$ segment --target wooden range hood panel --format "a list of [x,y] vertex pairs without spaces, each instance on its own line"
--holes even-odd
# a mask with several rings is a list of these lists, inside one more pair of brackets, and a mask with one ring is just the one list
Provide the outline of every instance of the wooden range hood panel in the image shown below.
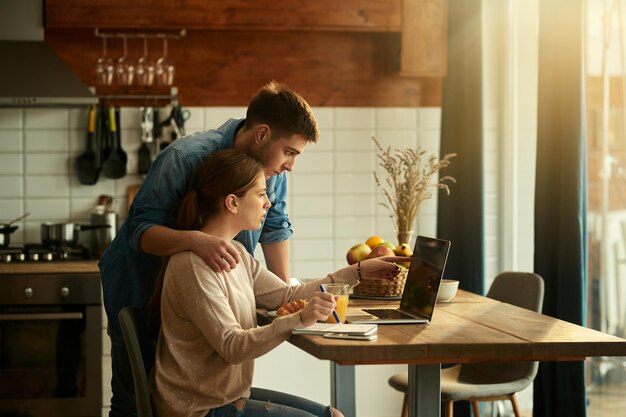
[[[97,86],[93,67],[102,53],[101,42],[93,33],[96,26],[104,31],[188,29],[184,39],[169,41],[169,54],[176,64],[176,85],[179,90],[181,104],[187,106],[245,106],[254,92],[267,81],[273,79],[288,84],[315,106],[336,106],[415,107],[440,105],[442,78],[445,74],[447,0],[357,0],[331,1],[291,0],[238,2],[213,0],[180,0],[176,2],[163,0],[46,0],[45,39],[86,84],[95,86],[98,94],[149,94],[153,91],[163,94],[163,88]],[[129,57],[137,60],[142,54],[142,40],[129,39]],[[121,57],[122,40],[112,39],[109,43],[109,57]],[[162,52],[160,40],[150,40],[149,54],[155,61]]]
[[46,0],[46,27],[64,28],[92,27],[111,28],[179,28],[183,26],[189,29],[243,29],[266,30],[339,30],[364,31],[400,31],[402,27],[402,0],[269,0],[249,1],[215,0],[134,0],[130,1],[104,0]]

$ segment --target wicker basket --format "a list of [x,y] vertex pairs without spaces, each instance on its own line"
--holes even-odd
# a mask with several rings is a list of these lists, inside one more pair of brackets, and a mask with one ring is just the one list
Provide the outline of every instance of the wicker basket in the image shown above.
[[358,285],[353,288],[353,294],[363,296],[392,297],[397,297],[402,295],[408,271],[407,269],[402,269],[400,273],[396,277],[391,280],[387,279],[370,279],[362,280]]

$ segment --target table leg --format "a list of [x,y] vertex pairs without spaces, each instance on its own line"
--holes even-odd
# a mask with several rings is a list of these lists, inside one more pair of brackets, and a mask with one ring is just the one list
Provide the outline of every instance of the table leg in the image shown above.
[[441,401],[440,384],[440,380],[441,364],[423,364],[421,365],[408,365],[408,417],[425,417],[440,416]]
[[331,405],[341,411],[345,417],[356,417],[355,384],[355,370],[354,366],[342,366],[331,361]]

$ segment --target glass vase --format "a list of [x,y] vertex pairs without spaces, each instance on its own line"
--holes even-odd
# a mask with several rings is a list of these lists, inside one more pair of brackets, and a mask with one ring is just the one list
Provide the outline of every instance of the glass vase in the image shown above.
[[410,241],[411,241],[414,231],[412,230],[408,230],[410,231],[401,231],[397,232],[397,235],[398,245],[400,245],[404,243],[411,245]]

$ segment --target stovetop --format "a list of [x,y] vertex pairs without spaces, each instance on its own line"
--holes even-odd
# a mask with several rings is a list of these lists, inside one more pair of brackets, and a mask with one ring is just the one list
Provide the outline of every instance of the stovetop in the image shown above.
[[0,263],[14,263],[37,262],[69,261],[73,260],[89,260],[94,258],[89,248],[83,245],[56,247],[47,246],[40,244],[26,244],[23,246],[14,246],[0,249]]

